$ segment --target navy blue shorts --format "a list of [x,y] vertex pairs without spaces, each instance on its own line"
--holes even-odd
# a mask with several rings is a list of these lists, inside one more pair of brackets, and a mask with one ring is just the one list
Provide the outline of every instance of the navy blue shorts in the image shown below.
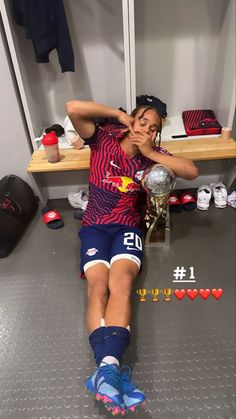
[[109,268],[114,261],[121,259],[133,260],[138,266],[140,268],[143,256],[142,233],[138,228],[123,225],[106,224],[102,225],[95,225],[82,228],[79,232],[79,236],[81,240],[81,262],[80,266],[82,274],[87,269],[97,263],[104,263]]

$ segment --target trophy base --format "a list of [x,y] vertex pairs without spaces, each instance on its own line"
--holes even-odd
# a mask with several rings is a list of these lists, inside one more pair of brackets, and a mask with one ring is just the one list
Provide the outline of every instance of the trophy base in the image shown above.
[[167,205],[166,212],[166,216],[164,217],[162,216],[157,219],[148,229],[146,233],[145,242],[145,246],[148,247],[157,247],[170,246],[170,223],[169,208]]

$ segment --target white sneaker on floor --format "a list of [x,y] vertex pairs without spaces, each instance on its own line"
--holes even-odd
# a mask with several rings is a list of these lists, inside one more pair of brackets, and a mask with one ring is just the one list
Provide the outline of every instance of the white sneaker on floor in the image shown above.
[[88,192],[82,190],[77,193],[70,192],[68,195],[68,199],[70,204],[73,208],[85,210],[87,206],[88,200]]
[[225,208],[227,205],[227,197],[228,195],[226,187],[222,182],[218,182],[218,183],[210,185],[212,190],[212,194],[214,198],[214,203],[216,208]]
[[229,196],[228,194],[227,201],[228,205],[234,208],[236,208],[236,191],[233,191]]
[[197,208],[201,210],[207,210],[209,207],[212,194],[211,189],[209,185],[203,185],[198,188],[197,197]]

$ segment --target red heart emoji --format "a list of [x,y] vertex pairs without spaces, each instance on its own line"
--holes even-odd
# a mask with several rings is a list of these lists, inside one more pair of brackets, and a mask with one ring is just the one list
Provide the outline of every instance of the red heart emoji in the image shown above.
[[175,289],[174,291],[174,295],[180,300],[184,297],[186,292],[185,289]]
[[202,289],[202,287],[199,291],[199,293],[204,300],[206,300],[210,294],[210,289]]
[[223,293],[223,290],[221,288],[217,289],[216,290],[215,288],[211,290],[213,296],[217,299],[219,299]]
[[198,290],[196,289],[187,289],[187,294],[189,297],[190,298],[193,300],[195,299],[198,294]]

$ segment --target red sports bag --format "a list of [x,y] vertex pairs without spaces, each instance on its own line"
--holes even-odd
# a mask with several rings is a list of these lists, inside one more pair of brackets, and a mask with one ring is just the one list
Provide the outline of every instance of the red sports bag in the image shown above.
[[221,126],[217,120],[213,111],[211,110],[190,110],[182,112],[183,121],[186,133],[189,136],[220,134],[221,132]]

